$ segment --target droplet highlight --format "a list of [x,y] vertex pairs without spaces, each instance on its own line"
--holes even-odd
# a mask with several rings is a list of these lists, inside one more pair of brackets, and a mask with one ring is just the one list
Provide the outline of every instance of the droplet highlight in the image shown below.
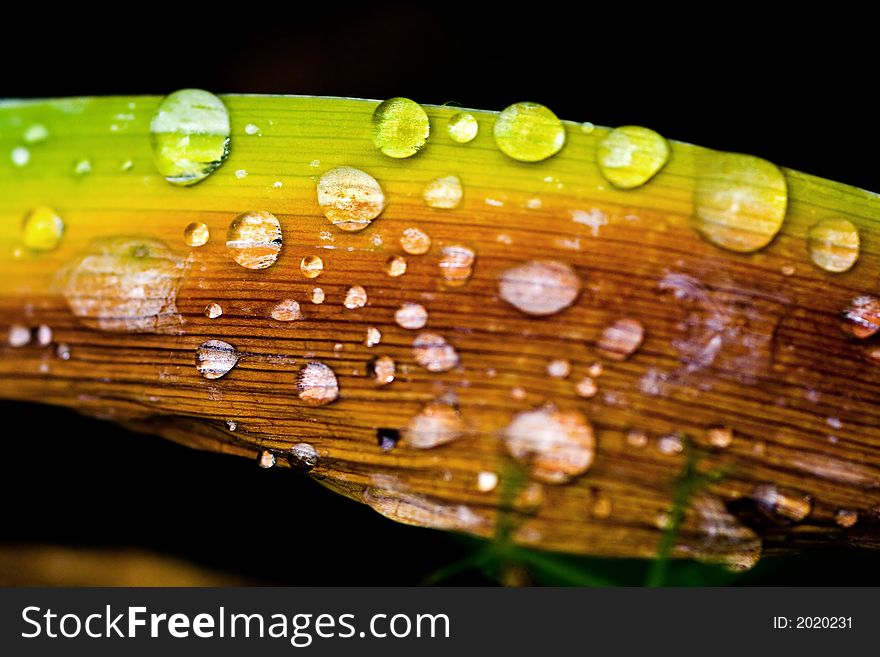
[[413,156],[426,144],[430,131],[430,122],[424,109],[416,102],[406,98],[399,97],[389,99],[379,104],[374,111],[372,118],[372,133],[374,145],[385,155],[394,158],[407,158]]
[[522,102],[508,106],[497,116],[493,129],[496,144],[503,153],[515,160],[527,162],[535,162],[544,160],[558,153],[564,146],[566,139],[565,127],[551,110],[540,104],[528,102]]
[[670,150],[668,142],[658,132],[639,126],[624,126],[612,130],[599,144],[597,158],[601,173],[611,184],[620,189],[633,189],[645,184],[661,170],[669,160]]
[[567,265],[556,261],[536,260],[519,265],[503,272],[499,280],[499,292],[502,299],[522,312],[532,315],[541,316],[552,315],[570,306],[577,299],[581,289],[581,281],[573,269]]
[[239,356],[235,348],[229,343],[219,340],[210,340],[201,344],[196,351],[195,362],[198,372],[206,379],[217,379],[226,375],[238,362]]
[[243,267],[254,270],[267,268],[275,263],[280,253],[282,245],[282,233],[280,223],[274,215],[266,211],[252,211],[240,215],[233,220],[228,228],[226,245],[229,250],[234,261]]
[[860,239],[858,230],[854,224],[847,219],[839,218],[827,218],[817,223],[808,231],[807,240],[807,249],[813,263],[823,270],[834,273],[840,273],[845,272],[852,268],[858,259],[860,252]]
[[317,201],[323,213],[333,225],[343,230],[351,232],[363,230],[385,209],[385,194],[376,179],[365,172],[351,167],[338,167],[325,172],[317,183]]

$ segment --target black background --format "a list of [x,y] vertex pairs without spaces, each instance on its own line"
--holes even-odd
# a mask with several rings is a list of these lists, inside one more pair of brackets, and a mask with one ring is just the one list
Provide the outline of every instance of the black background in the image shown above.
[[[10,19],[1,44],[0,97],[41,97],[101,94],[164,94],[182,87],[200,87],[216,92],[313,94],[381,98],[403,95],[425,103],[456,102],[468,107],[498,110],[521,99],[545,103],[562,118],[605,125],[643,124],[671,138],[719,149],[751,153],[785,166],[880,191],[878,73],[877,38],[868,33],[869,18],[834,8],[814,17],[802,9],[782,11],[777,18],[743,4],[696,6],[684,14],[664,5],[654,17],[633,6],[592,7],[580,13],[550,2],[521,5],[496,4],[479,11],[478,5],[447,2],[434,11],[403,5],[373,6],[336,3],[305,7],[285,16],[267,5],[146,5],[112,16],[82,15],[65,29]],[[469,552],[470,546],[455,536],[396,525],[290,471],[264,471],[242,459],[199,453],[60,410],[2,402],[4,450],[0,462],[0,541],[109,546],[144,546],[273,584],[411,584]],[[820,553],[787,559],[750,576],[746,582],[840,584],[878,583],[876,559],[857,554]],[[36,469],[24,467],[36,436],[50,457]],[[201,13],[224,13],[216,25],[202,24]],[[101,29],[83,29],[89,21],[101,21]],[[233,486],[247,495],[228,494]]]

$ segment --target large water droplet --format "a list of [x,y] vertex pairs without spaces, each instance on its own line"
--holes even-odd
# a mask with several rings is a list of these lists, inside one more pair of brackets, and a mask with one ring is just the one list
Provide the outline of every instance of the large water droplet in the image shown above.
[[479,124],[474,116],[467,112],[459,112],[451,116],[447,124],[447,131],[451,139],[456,142],[461,143],[467,143],[473,140],[477,136],[479,128]]
[[409,446],[421,449],[428,449],[455,441],[464,435],[467,427],[459,411],[448,404],[434,402],[428,404],[416,415],[412,418],[403,432],[403,437]]
[[325,172],[317,183],[317,199],[322,211],[332,224],[345,231],[354,232],[365,228],[385,209],[385,195],[377,180],[365,172],[351,167],[338,167]]
[[547,406],[518,413],[502,433],[502,438],[509,453],[528,467],[530,475],[539,480],[549,483],[564,483],[585,472],[594,461],[596,445],[592,425],[582,413],[573,410],[561,411],[552,406]]
[[597,350],[604,356],[610,359],[622,361],[630,357],[643,343],[645,331],[643,325],[637,320],[627,318],[616,321],[604,329],[597,344]]
[[565,128],[555,114],[543,105],[527,102],[522,102],[511,105],[503,110],[496,119],[493,130],[496,143],[500,150],[513,159],[526,162],[534,162],[546,159],[556,154],[563,148],[566,138]]
[[235,348],[229,343],[219,340],[210,340],[201,344],[196,351],[195,361],[198,372],[207,379],[218,379],[227,374],[238,362],[239,356]]
[[154,160],[159,173],[172,183],[180,185],[190,185],[202,181],[222,164],[229,152],[230,123],[226,107],[218,97],[206,91],[195,89],[184,89],[173,93],[162,100],[152,119],[150,128]]
[[63,236],[65,226],[60,216],[52,209],[46,206],[37,206],[25,217],[22,227],[22,243],[31,250],[44,252],[56,249],[60,243]]
[[374,111],[372,118],[374,144],[383,154],[395,158],[406,158],[414,155],[426,144],[430,131],[430,123],[425,110],[416,102],[406,98],[397,97],[389,99],[379,104]]
[[504,271],[499,280],[499,292],[502,299],[524,313],[541,316],[554,314],[571,305],[578,297],[581,287],[580,279],[571,267],[557,261],[530,261]]
[[450,176],[440,177],[429,182],[423,189],[423,198],[425,202],[429,207],[441,209],[453,209],[458,207],[461,203],[463,196],[463,188],[460,180],[457,176],[451,175]]
[[318,465],[319,455],[316,449],[311,445],[307,443],[297,443],[291,447],[288,453],[288,461],[292,467],[304,471],[309,471]]
[[282,244],[282,233],[280,223],[274,215],[266,211],[252,211],[240,215],[233,220],[228,229],[226,246],[228,247],[235,262],[248,269],[263,269],[269,267],[275,263],[280,253]]
[[428,318],[427,310],[420,304],[407,302],[403,304],[395,313],[395,320],[398,325],[403,328],[413,330],[417,330],[422,328],[426,325]]
[[861,295],[853,299],[850,305],[844,312],[844,329],[858,339],[866,339],[876,334],[880,329],[880,298],[873,295]]
[[848,271],[858,259],[860,251],[860,240],[858,230],[849,220],[841,218],[827,218],[814,225],[809,231],[807,237],[807,248],[812,261],[819,267],[827,271],[837,273]]
[[421,366],[431,372],[444,372],[452,369],[458,364],[459,358],[456,350],[442,335],[426,332],[418,335],[413,343],[413,352],[416,362]]
[[299,302],[292,299],[284,299],[273,306],[270,312],[271,318],[277,321],[281,321],[285,322],[299,320],[303,318]]
[[417,228],[412,227],[404,230],[400,240],[401,245],[404,251],[411,255],[421,255],[425,253],[430,249],[431,243],[431,238],[424,232]]
[[336,400],[339,394],[338,382],[334,371],[324,363],[314,361],[307,364],[300,370],[297,381],[298,398],[307,404],[316,406],[328,404]]
[[311,279],[318,277],[323,271],[324,264],[320,256],[310,255],[302,258],[300,265],[300,270],[304,277]]
[[782,489],[772,484],[761,484],[756,486],[751,496],[758,504],[759,508],[772,518],[781,519],[796,522],[804,520],[812,510],[812,501],[810,496]]
[[601,142],[598,149],[598,162],[600,170],[604,177],[616,187],[623,189],[633,189],[644,184],[660,171],[669,160],[670,150],[668,143],[661,135],[654,131],[640,126],[624,126],[612,130]]
[[210,233],[207,225],[201,222],[192,222],[185,227],[184,232],[184,240],[187,245],[191,247],[197,247],[205,245],[210,237]]
[[779,168],[769,162],[753,156],[731,153],[714,153],[702,159],[700,166],[694,201],[695,205],[693,221],[696,229],[704,238],[720,247],[739,252],[750,252],[758,250],[769,244],[779,231],[784,221],[787,205],[787,189],[785,177]]

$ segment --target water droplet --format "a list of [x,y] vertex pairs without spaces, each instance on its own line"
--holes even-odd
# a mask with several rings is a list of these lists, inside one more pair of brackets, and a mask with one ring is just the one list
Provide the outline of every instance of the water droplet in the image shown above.
[[413,303],[405,303],[395,312],[395,320],[398,325],[403,328],[413,330],[417,330],[422,328],[426,325],[428,318],[427,310],[421,304]]
[[201,344],[196,351],[195,361],[198,372],[207,379],[217,379],[223,377],[238,363],[239,356],[232,344],[219,340],[210,340]]
[[389,428],[379,428],[376,432],[377,442],[378,446],[384,451],[390,451],[396,446],[400,439],[400,433],[397,429]]
[[476,119],[472,114],[465,112],[459,112],[451,116],[447,124],[447,132],[452,140],[459,143],[467,143],[473,140],[478,134],[479,125]]
[[732,153],[715,153],[705,161],[701,168],[694,199],[695,206],[694,223],[696,230],[707,240],[720,247],[739,252],[751,252],[761,249],[771,242],[782,227],[787,205],[787,189],[785,177],[778,167],[757,157]]
[[381,343],[382,335],[378,328],[372,327],[368,327],[366,331],[366,336],[364,342],[365,346],[370,347],[376,346]]
[[522,102],[508,106],[498,115],[493,128],[494,138],[499,149],[508,156],[516,160],[527,162],[535,162],[547,159],[560,151],[565,144],[566,135],[564,126],[554,113],[544,106],[536,103]]
[[307,404],[315,406],[328,404],[336,400],[339,394],[338,382],[334,371],[324,363],[314,361],[307,364],[300,370],[297,381],[298,398]]
[[593,428],[585,416],[577,411],[561,411],[552,406],[546,406],[518,413],[502,433],[502,438],[508,451],[513,457],[527,466],[532,477],[547,483],[564,483],[585,472],[593,462],[596,446]]
[[727,427],[713,427],[708,430],[707,435],[710,444],[715,447],[723,449],[729,447],[733,441],[733,431]]
[[632,429],[626,433],[626,441],[631,447],[644,448],[648,443],[648,435],[644,430]]
[[837,273],[848,271],[856,262],[859,256],[860,248],[859,232],[855,225],[847,219],[839,218],[829,218],[821,221],[810,228],[807,237],[807,248],[812,261],[820,268],[830,272]]
[[359,231],[367,227],[385,209],[385,195],[378,182],[366,172],[350,167],[338,167],[325,172],[317,183],[317,199],[323,213],[334,226],[349,232]]
[[133,160],[128,159],[121,162],[118,169],[122,172],[128,172],[133,168],[134,164]]
[[244,131],[248,135],[257,135],[260,131],[259,127],[253,123],[249,123],[245,125]]
[[277,321],[287,322],[290,321],[301,320],[303,317],[299,303],[292,299],[284,299],[273,306],[270,312],[271,318]]
[[38,206],[25,217],[22,227],[22,240],[25,246],[34,251],[51,251],[58,247],[62,239],[65,227],[64,222],[54,210],[46,206]]
[[632,189],[643,185],[661,170],[669,160],[670,150],[668,143],[661,135],[654,131],[640,126],[624,126],[612,130],[600,143],[597,157],[600,170],[604,177],[616,187],[623,189]]
[[409,446],[420,449],[428,449],[452,442],[462,437],[467,429],[465,423],[458,410],[448,404],[433,402],[424,406],[419,413],[411,418],[402,435]]
[[209,240],[210,234],[207,225],[201,222],[192,222],[187,225],[184,230],[184,240],[187,245],[191,247],[196,247],[203,246]]
[[78,160],[74,163],[73,170],[74,175],[80,176],[84,176],[92,172],[92,166],[91,161],[87,158],[83,158]]
[[30,152],[27,148],[19,146],[21,147],[15,147],[11,152],[11,159],[14,165],[21,167],[25,166],[29,163],[31,156]]
[[796,272],[796,268],[791,265],[783,265],[780,270],[783,275],[788,277],[794,275]]
[[396,371],[396,365],[394,360],[388,356],[381,356],[372,360],[369,366],[374,382],[378,385],[386,385],[394,382]]
[[247,177],[248,176],[248,172],[244,169],[239,169],[234,172],[235,177],[238,179],[243,179]]
[[866,339],[876,334],[880,329],[880,298],[872,295],[862,295],[855,298],[844,312],[845,323],[843,329],[858,339]]
[[238,427],[237,422],[233,420],[227,420],[225,424],[226,424],[227,429],[232,432],[236,431]]
[[809,496],[781,489],[771,484],[761,484],[756,486],[751,497],[757,502],[760,509],[771,518],[779,518],[795,522],[800,522],[808,516],[812,508],[812,501]]
[[202,181],[221,165],[229,153],[230,123],[227,109],[219,98],[206,91],[195,89],[183,89],[170,94],[162,100],[152,118],[150,127],[154,160],[159,173],[169,182],[180,185],[191,185]]
[[591,513],[593,518],[600,519],[605,519],[611,516],[613,508],[610,498],[599,492],[596,492],[591,505]]
[[443,372],[448,371],[458,365],[459,357],[454,347],[448,343],[444,337],[434,333],[426,332],[418,335],[413,342],[413,352],[416,362],[421,366],[431,372]]
[[481,471],[477,477],[477,490],[484,493],[490,492],[496,488],[498,483],[498,476],[496,473],[488,471]]
[[288,461],[292,467],[306,472],[311,470],[318,465],[319,457],[317,450],[311,445],[307,443],[297,443],[291,447],[288,453]]
[[31,332],[29,328],[21,325],[16,324],[11,326],[10,326],[7,340],[9,345],[16,348],[25,346],[31,342]]
[[849,528],[855,525],[858,520],[858,514],[855,510],[839,509],[835,515],[835,520],[836,524],[844,528]]
[[25,143],[32,144],[44,141],[49,137],[49,132],[45,125],[37,123],[29,126],[24,132],[22,136]]
[[654,519],[654,524],[656,528],[662,531],[669,530],[672,526],[672,516],[668,512],[662,511],[657,513]]
[[71,358],[71,350],[69,345],[65,343],[59,343],[56,347],[55,351],[56,357],[62,360],[66,361]]
[[425,253],[430,249],[431,243],[431,238],[421,230],[417,228],[406,228],[402,235],[400,241],[402,247],[405,252],[411,255],[421,255]]
[[627,318],[616,321],[604,329],[597,344],[597,350],[604,356],[612,360],[623,361],[630,357],[643,343],[645,331],[643,325],[637,320]]
[[349,309],[356,309],[364,307],[367,303],[368,299],[366,290],[361,285],[354,285],[347,290],[344,302],[344,306]]
[[467,247],[459,245],[450,245],[442,248],[442,254],[439,264],[441,275],[445,283],[451,287],[459,287],[465,285],[471,278],[473,271],[473,267],[475,260],[475,254],[473,250]]
[[592,134],[595,130],[595,125],[591,122],[583,122],[581,125],[581,130],[583,134]]
[[658,448],[661,453],[668,455],[674,455],[682,453],[684,449],[684,445],[680,436],[676,434],[670,434],[660,438],[658,441]]
[[502,299],[524,313],[541,316],[554,314],[570,306],[578,297],[581,287],[580,279],[571,267],[556,261],[540,261],[534,260],[506,270],[499,279],[499,291]]
[[243,267],[250,269],[263,269],[269,267],[275,263],[280,253],[282,245],[282,233],[280,223],[274,215],[266,211],[252,211],[240,215],[233,220],[228,229],[226,245],[231,253],[233,260]]
[[593,378],[585,377],[576,384],[576,392],[580,397],[589,398],[594,397],[598,390],[597,386]]
[[222,308],[219,304],[215,303],[209,303],[205,308],[204,313],[207,318],[212,319],[216,319],[222,315]]
[[590,377],[597,378],[603,374],[604,367],[601,362],[593,362],[588,369],[588,373]]
[[322,304],[325,299],[325,294],[322,288],[317,287],[312,290],[311,296],[311,300],[313,304]]
[[264,450],[259,453],[258,460],[258,467],[266,469],[273,467],[276,463],[276,459],[275,455],[271,452],[267,450]]
[[377,106],[372,117],[372,131],[374,145],[385,155],[395,158],[405,158],[413,156],[426,144],[430,131],[430,123],[425,110],[416,102],[406,98],[397,97],[386,100]]
[[429,207],[441,209],[453,209],[459,206],[463,197],[463,188],[460,180],[457,176],[451,175],[450,176],[440,177],[429,182],[423,189],[423,197],[424,201]]
[[404,274],[407,269],[407,264],[406,259],[401,256],[392,256],[386,261],[385,270],[388,275],[392,277],[398,277]]
[[300,270],[304,277],[311,279],[318,277],[323,271],[323,260],[318,256],[310,255],[302,258],[300,265]]
[[566,378],[569,376],[571,369],[571,365],[569,361],[564,359],[554,359],[548,363],[546,370],[548,375],[555,378]]

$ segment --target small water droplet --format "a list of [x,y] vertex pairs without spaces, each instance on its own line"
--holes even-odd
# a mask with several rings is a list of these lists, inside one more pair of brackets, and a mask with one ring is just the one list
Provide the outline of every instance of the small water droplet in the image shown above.
[[463,196],[463,188],[460,180],[457,176],[451,175],[450,176],[440,177],[429,182],[423,189],[423,199],[427,206],[440,209],[453,209],[458,207],[461,203]]
[[277,181],[273,182],[272,187],[274,189],[279,189],[283,187],[283,182],[281,181]]
[[318,277],[323,271],[324,264],[320,256],[310,255],[302,258],[300,265],[300,270],[304,277],[311,279]]
[[847,219],[839,218],[827,218],[812,226],[808,232],[807,239],[807,249],[813,263],[822,269],[835,273],[845,272],[852,268],[860,255],[860,240],[858,230],[854,224]]
[[633,319],[625,318],[616,321],[604,329],[597,344],[597,350],[604,356],[610,359],[619,361],[626,360],[640,347],[644,339],[645,330],[641,322]]
[[205,179],[223,163],[229,153],[230,123],[226,107],[218,97],[206,91],[195,89],[183,89],[170,94],[162,100],[152,118],[150,127],[154,161],[159,172],[169,182],[180,185],[192,185]]
[[73,166],[73,171],[74,175],[80,176],[84,176],[92,172],[92,166],[91,161],[87,158],[83,158],[76,161]]
[[576,384],[576,393],[580,396],[586,398],[591,398],[598,392],[598,388],[593,378],[585,377]]
[[373,359],[370,363],[369,369],[376,384],[380,386],[389,384],[394,381],[396,373],[396,365],[394,360],[388,356],[381,356]]
[[838,526],[845,528],[849,528],[855,525],[858,520],[858,512],[853,510],[845,509],[838,509],[835,515],[835,521]]
[[656,528],[662,531],[666,531],[672,527],[672,516],[668,512],[662,511],[657,513],[654,519],[654,524]]
[[843,326],[844,330],[859,339],[865,339],[874,336],[880,329],[880,298],[872,295],[862,295],[853,299],[850,305],[844,312],[845,322]]
[[244,169],[239,169],[234,172],[235,177],[238,179],[243,179],[247,177],[248,176],[248,172]]
[[276,463],[276,459],[275,455],[271,452],[267,450],[263,450],[259,453],[258,460],[258,467],[266,469],[273,467]]
[[9,329],[7,341],[10,346],[16,348],[25,346],[30,343],[32,335],[30,329],[25,326],[14,324]]
[[25,147],[20,146],[12,149],[11,154],[11,160],[13,164],[19,167],[25,166],[29,163],[31,156],[30,151]]
[[205,245],[209,239],[210,233],[207,225],[201,222],[192,222],[187,225],[184,230],[184,240],[187,245],[191,247],[199,247]]
[[796,268],[792,265],[783,265],[780,270],[783,275],[788,277],[794,275],[796,272]]
[[600,492],[596,492],[591,505],[591,513],[593,518],[600,519],[605,519],[611,516],[613,508],[610,498]]
[[372,327],[368,327],[366,331],[366,336],[364,342],[365,346],[370,347],[376,346],[381,343],[382,335],[378,328]]
[[510,396],[517,401],[521,401],[526,399],[527,394],[524,388],[517,386],[511,390]]
[[236,263],[248,269],[263,269],[269,267],[275,263],[280,253],[282,245],[282,233],[280,223],[274,215],[266,211],[252,211],[240,215],[233,220],[228,228],[226,245]]
[[593,362],[588,369],[588,373],[590,377],[597,378],[603,374],[604,367],[601,362]]
[[733,441],[733,431],[727,427],[713,427],[708,430],[707,435],[710,444],[715,447],[724,449],[730,446]]
[[32,144],[44,141],[49,137],[49,132],[45,125],[38,123],[36,123],[29,126],[24,132],[22,136],[25,143]]
[[386,100],[377,106],[372,117],[372,132],[374,145],[384,154],[393,158],[405,158],[413,156],[426,144],[430,131],[430,122],[424,109],[416,102],[406,98],[397,97]]
[[684,445],[680,436],[676,434],[670,434],[660,438],[658,441],[658,448],[662,454],[671,455],[681,454],[684,449]]
[[323,213],[334,226],[349,232],[359,231],[367,227],[385,209],[385,195],[377,180],[365,172],[351,167],[338,167],[327,171],[320,178],[317,185],[317,199]]
[[791,491],[781,489],[771,484],[760,484],[753,490],[752,497],[763,512],[771,518],[777,518],[797,522],[804,520],[812,510],[812,500],[809,496]]
[[420,229],[412,227],[405,229],[400,239],[401,246],[405,252],[411,255],[421,255],[425,253],[430,249],[431,243],[431,238]]
[[630,446],[638,448],[644,448],[648,443],[648,436],[645,431],[637,429],[630,429],[626,435],[626,441]]
[[376,432],[377,442],[378,446],[384,451],[391,451],[396,446],[400,439],[400,433],[397,429],[389,428],[379,428]]
[[600,170],[603,176],[616,187],[623,189],[633,189],[645,184],[662,169],[669,160],[670,150],[668,142],[657,132],[640,126],[624,126],[612,130],[600,143],[597,157]]
[[297,443],[291,447],[288,453],[288,461],[292,467],[306,472],[313,469],[318,465],[319,457],[317,450],[311,445],[307,443]]
[[465,433],[467,428],[461,415],[457,409],[447,404],[438,402],[431,402],[424,406],[419,413],[411,418],[403,433],[403,437],[409,446],[420,449],[428,449],[452,442],[462,437]]
[[259,127],[253,123],[249,123],[245,125],[244,131],[248,135],[257,135],[260,131]]
[[450,245],[442,248],[439,264],[441,275],[445,283],[451,287],[459,287],[465,285],[471,278],[476,255],[472,249],[459,245]]
[[71,350],[69,345],[65,343],[59,343],[56,347],[55,351],[56,357],[62,360],[66,361],[71,358]]
[[502,299],[524,313],[541,316],[554,314],[570,306],[578,297],[581,287],[580,279],[571,267],[556,261],[530,261],[504,271],[499,280],[499,291]]
[[697,231],[707,240],[720,247],[739,252],[751,252],[761,249],[771,242],[781,228],[785,217],[787,205],[787,189],[785,177],[778,167],[757,157],[732,153],[713,153],[700,168],[695,194],[694,224]]
[[233,420],[227,420],[225,424],[226,424],[227,429],[231,432],[235,432],[237,430],[238,426],[237,422]]
[[568,360],[562,359],[555,359],[549,362],[546,369],[548,376],[556,378],[567,378],[571,371],[571,364]]
[[413,330],[417,330],[422,328],[426,325],[428,318],[427,310],[421,304],[413,303],[405,303],[395,312],[395,320],[398,325],[403,328]]
[[195,362],[198,372],[206,379],[218,379],[227,374],[238,362],[239,356],[235,348],[229,343],[219,340],[210,340],[201,344],[196,351]]
[[474,116],[467,112],[458,112],[450,117],[447,126],[447,133],[453,141],[460,143],[467,143],[473,140],[477,136],[479,128],[479,124]]
[[581,130],[583,134],[592,134],[595,130],[595,125],[591,122],[583,122],[581,125]]
[[413,342],[413,352],[416,362],[421,366],[431,372],[443,372],[448,371],[458,365],[459,359],[457,352],[453,346],[449,344],[443,336],[434,333],[426,332],[418,335]]
[[311,296],[311,300],[313,304],[322,304],[325,299],[325,294],[322,288],[317,287],[312,290]]
[[302,319],[303,317],[299,303],[292,299],[284,299],[273,306],[270,312],[271,318],[277,321],[288,322]]
[[477,477],[477,488],[479,492],[487,493],[495,489],[498,483],[498,476],[496,473],[488,471],[481,471]]
[[133,168],[134,164],[133,160],[128,159],[121,162],[118,169],[122,172],[128,172]]
[[347,291],[344,302],[344,306],[349,309],[356,309],[364,307],[367,303],[368,300],[367,293],[363,286],[355,285],[350,287]]
[[46,252],[56,249],[59,245],[63,236],[65,227],[63,220],[54,210],[46,206],[38,206],[28,213],[24,220],[22,227],[22,241],[26,247],[34,251]]
[[219,304],[215,303],[209,303],[205,308],[204,313],[207,318],[212,319],[216,319],[222,315],[222,308]]
[[328,404],[336,400],[339,394],[338,382],[334,371],[324,363],[314,361],[307,364],[300,370],[297,381],[298,398],[307,404],[315,406]]
[[392,277],[398,277],[404,274],[407,269],[407,260],[401,256],[392,256],[387,261],[385,267],[385,272]]
[[561,411],[552,406],[545,406],[540,408],[518,413],[502,432],[502,438],[508,451],[513,457],[527,466],[531,476],[543,482],[556,484],[565,483],[585,472],[593,462],[596,446],[592,425],[583,414],[577,411]]
[[546,107],[536,103],[522,102],[508,106],[497,116],[493,129],[495,141],[499,149],[508,156],[516,160],[527,162],[535,162],[547,159],[560,151],[564,146],[566,139],[565,129],[561,121]]

